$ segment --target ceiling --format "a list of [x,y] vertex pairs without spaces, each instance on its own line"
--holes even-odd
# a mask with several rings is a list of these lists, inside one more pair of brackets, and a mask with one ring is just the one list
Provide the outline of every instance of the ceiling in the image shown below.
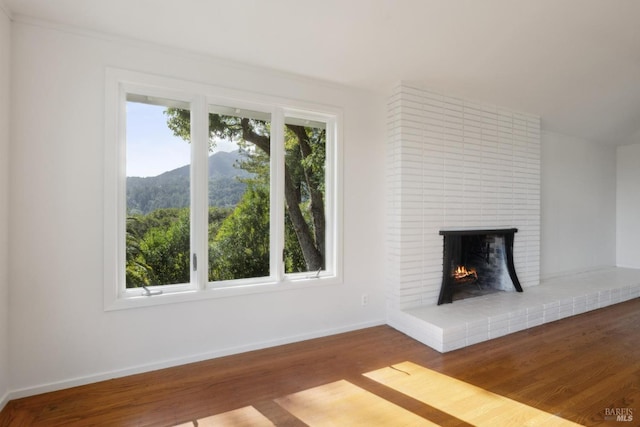
[[544,129],[608,144],[626,144],[640,142],[640,1],[633,0],[126,0],[2,0],[17,20],[26,16],[94,31],[162,44],[253,65],[275,69],[384,93],[402,79],[448,94],[499,105],[541,116]]

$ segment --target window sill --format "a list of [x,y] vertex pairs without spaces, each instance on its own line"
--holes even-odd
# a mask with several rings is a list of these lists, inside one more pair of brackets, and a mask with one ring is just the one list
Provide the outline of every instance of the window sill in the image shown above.
[[334,275],[315,278],[295,278],[287,279],[281,282],[265,282],[257,284],[250,284],[242,286],[224,287],[209,285],[208,289],[196,290],[191,289],[182,291],[164,292],[160,294],[148,296],[144,295],[128,295],[115,298],[110,301],[105,299],[104,311],[113,311],[188,302],[220,298],[227,298],[266,293],[287,291],[325,286],[342,285],[342,280]]

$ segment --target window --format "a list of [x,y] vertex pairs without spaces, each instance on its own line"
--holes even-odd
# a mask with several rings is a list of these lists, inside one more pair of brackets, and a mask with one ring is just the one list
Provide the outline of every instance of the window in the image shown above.
[[281,101],[282,100],[119,70],[107,72],[107,126],[105,152],[105,308],[122,308],[239,293],[269,291],[297,286],[340,282],[340,244],[338,126],[339,110]]
[[191,216],[190,179],[191,146],[172,132],[167,123],[167,111],[184,111],[187,118],[183,123],[186,132],[190,133],[190,105],[184,102],[136,94],[126,93],[126,128],[125,143],[126,147],[125,168],[126,173],[125,188],[126,192],[125,269],[125,288],[131,288],[181,284],[190,282],[190,220]]
[[[268,278],[271,274],[271,212],[270,205],[271,183],[271,114],[262,112],[216,105],[209,105],[209,130],[210,151],[214,150],[218,145],[225,144],[233,150],[226,157],[233,159],[233,163],[222,164],[216,161],[220,155],[213,154],[210,158],[209,174],[218,178],[209,179],[208,266],[208,282],[223,282],[254,278]],[[215,200],[228,193],[227,186],[218,184],[241,184],[240,191],[233,193],[233,200],[225,200],[224,206],[216,206]],[[231,173],[226,175],[222,169],[228,169]]]

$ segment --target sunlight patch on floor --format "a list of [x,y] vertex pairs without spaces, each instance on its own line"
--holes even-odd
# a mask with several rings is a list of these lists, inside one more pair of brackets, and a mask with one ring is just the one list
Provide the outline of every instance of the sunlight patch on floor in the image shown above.
[[437,425],[380,397],[344,380],[335,382],[309,389],[277,399],[276,402],[283,408],[305,423],[311,426],[432,426]]
[[554,415],[445,375],[410,362],[405,362],[364,374],[367,377],[386,386],[476,426],[578,426],[580,425]]
[[241,408],[212,416],[185,423],[175,426],[176,427],[192,427],[196,426],[201,427],[225,426],[244,427],[274,427],[273,423],[252,406]]

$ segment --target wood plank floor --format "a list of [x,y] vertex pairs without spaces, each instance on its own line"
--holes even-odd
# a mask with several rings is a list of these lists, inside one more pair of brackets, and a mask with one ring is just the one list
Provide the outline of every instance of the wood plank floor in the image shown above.
[[[610,425],[615,426],[640,425],[640,298],[548,324],[442,355],[387,326],[382,326],[98,383],[11,401],[0,414],[0,426],[150,426],[261,425],[293,426],[316,425],[440,425],[451,426],[488,425]],[[616,420],[616,413],[632,417],[633,421]]]

